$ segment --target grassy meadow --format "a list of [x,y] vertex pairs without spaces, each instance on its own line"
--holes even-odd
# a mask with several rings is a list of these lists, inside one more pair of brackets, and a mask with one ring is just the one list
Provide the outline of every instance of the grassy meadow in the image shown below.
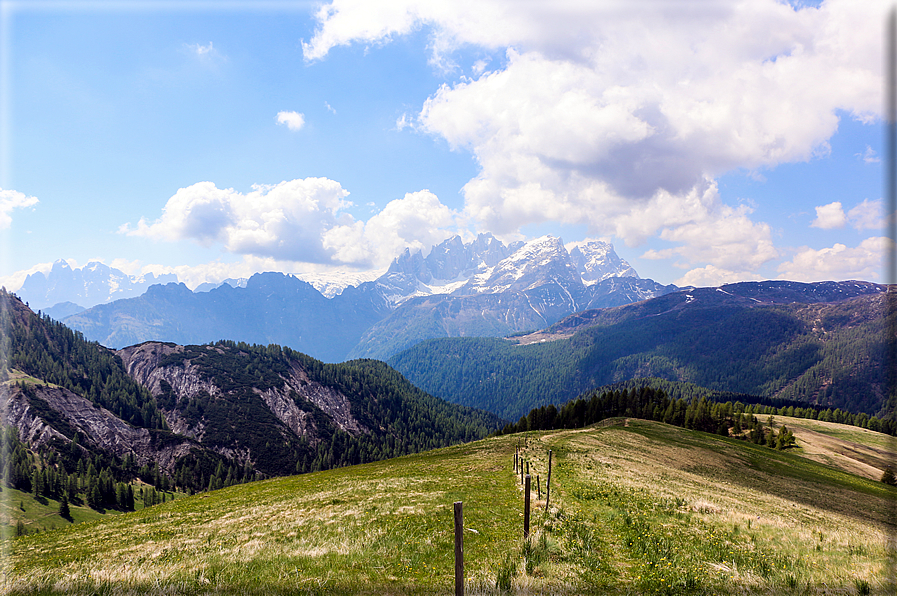
[[[647,421],[616,419],[586,429],[505,436],[371,464],[235,486],[120,515],[4,541],[2,593],[13,594],[453,594],[453,501],[464,501],[466,594],[880,594],[889,590],[889,538],[894,532],[895,489],[851,471],[853,457],[837,459],[839,453],[867,455],[858,445],[889,459],[894,455],[890,440],[833,427],[804,427],[810,442],[803,447],[798,420],[776,417],[796,432],[799,448],[781,452],[739,441]],[[534,477],[531,539],[523,541],[523,495],[512,461],[518,443]],[[551,503],[546,509],[544,496],[548,449],[553,452]],[[537,473],[543,490],[542,501],[534,491]]]

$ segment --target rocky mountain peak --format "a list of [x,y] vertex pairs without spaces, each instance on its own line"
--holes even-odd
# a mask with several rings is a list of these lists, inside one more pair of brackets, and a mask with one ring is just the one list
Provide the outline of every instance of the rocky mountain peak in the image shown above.
[[558,282],[563,286],[582,284],[561,239],[550,236],[544,236],[525,243],[512,254],[492,267],[474,276],[457,294],[468,293],[496,293],[508,291],[524,291],[543,285],[548,281]]
[[577,269],[584,283],[590,285],[612,277],[640,277],[629,263],[619,257],[615,252],[612,244],[599,240],[588,240],[581,242],[575,242],[567,245],[572,262]]

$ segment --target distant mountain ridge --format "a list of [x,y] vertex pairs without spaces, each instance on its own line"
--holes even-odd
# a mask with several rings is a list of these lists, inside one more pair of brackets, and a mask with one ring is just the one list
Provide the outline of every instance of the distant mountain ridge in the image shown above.
[[139,296],[153,285],[177,282],[177,276],[173,274],[164,274],[157,276],[151,273],[139,276],[133,276],[99,262],[93,261],[80,268],[72,268],[65,260],[57,260],[47,274],[40,272],[29,274],[17,294],[32,307],[36,309],[43,309],[67,302],[86,308],[120,299]]
[[576,244],[570,253],[561,240],[550,236],[506,245],[489,234],[482,234],[466,244],[457,235],[433,247],[426,256],[406,249],[378,279],[345,289],[327,298],[309,283],[291,275],[276,273],[255,274],[248,280],[227,280],[218,286],[190,292],[182,283],[151,287],[143,296],[101,305],[63,318],[66,323],[92,339],[115,349],[150,340],[192,344],[224,339],[286,345],[330,362],[359,357],[385,358],[421,340],[433,337],[485,335],[501,336],[545,327],[578,310],[616,305],[653,297],[678,288],[639,278],[631,266],[615,254],[612,245],[598,241]]
[[152,340],[189,344],[197,344],[229,339],[251,343],[286,345],[327,361],[341,360],[368,327],[389,312],[388,303],[369,285],[348,289],[332,299],[327,299],[310,284],[293,277],[278,273],[265,273],[252,276],[243,288],[224,284],[207,292],[192,293],[184,284],[153,286],[142,296],[95,307],[63,319],[66,324],[108,347],[119,348]]

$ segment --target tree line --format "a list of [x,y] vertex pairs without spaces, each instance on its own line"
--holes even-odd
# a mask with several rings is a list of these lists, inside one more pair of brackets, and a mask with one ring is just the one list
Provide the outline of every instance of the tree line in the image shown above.
[[613,391],[592,391],[579,398],[567,402],[559,408],[553,405],[535,408],[517,422],[507,424],[497,435],[528,431],[581,428],[612,417],[631,417],[657,421],[685,428],[741,438],[773,447],[785,448],[793,444],[793,435],[783,427],[777,434],[770,419],[765,428],[757,417],[778,415],[827,421],[857,426],[893,435],[897,434],[897,424],[892,420],[882,420],[864,413],[855,414],[838,409],[822,409],[810,406],[802,407],[793,405],[777,407],[758,403],[746,404],[739,401],[716,402],[702,396],[696,399],[671,399],[664,390],[645,386]]

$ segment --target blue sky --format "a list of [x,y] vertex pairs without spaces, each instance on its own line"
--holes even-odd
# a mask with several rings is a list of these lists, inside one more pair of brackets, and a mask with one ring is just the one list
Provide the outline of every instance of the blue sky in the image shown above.
[[823,2],[809,5],[759,0],[739,6],[729,2],[451,2],[337,0],[331,3],[0,2],[3,28],[0,182],[0,279],[8,288],[61,257],[79,266],[97,259],[133,274],[175,272],[190,285],[272,269],[303,274],[379,271],[406,245],[424,249],[456,232],[468,237],[485,230],[507,240],[554,234],[569,242],[590,237],[608,239],[642,276],[668,283],[707,285],[746,279],[867,279],[881,282],[881,35],[884,3]]

